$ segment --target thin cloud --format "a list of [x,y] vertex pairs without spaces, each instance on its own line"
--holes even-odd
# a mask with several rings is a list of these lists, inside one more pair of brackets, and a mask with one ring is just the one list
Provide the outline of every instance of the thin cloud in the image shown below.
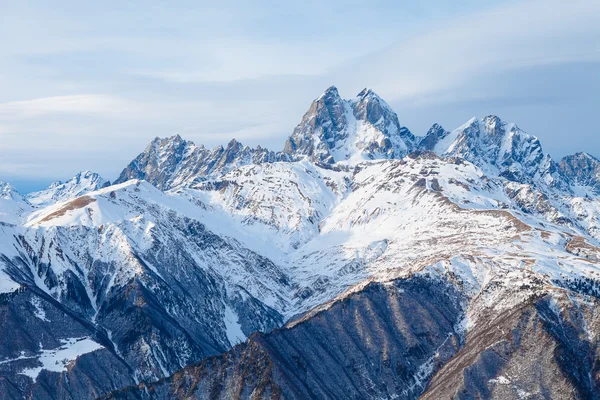
[[5,119],[15,119],[37,117],[56,113],[77,114],[97,114],[118,115],[123,113],[125,109],[131,109],[135,105],[131,102],[114,96],[100,95],[83,94],[79,95],[73,95],[38,98],[29,100],[0,103],[0,118]]
[[351,66],[345,66],[334,73],[343,75],[344,81],[365,83],[373,87],[378,87],[381,94],[390,100],[417,98],[434,93],[467,86],[474,76],[490,75],[504,71],[556,63],[600,61],[600,2],[579,0],[567,2],[556,0],[531,0],[501,6],[457,18],[434,27],[429,31],[409,37],[382,51],[372,53],[359,59]]

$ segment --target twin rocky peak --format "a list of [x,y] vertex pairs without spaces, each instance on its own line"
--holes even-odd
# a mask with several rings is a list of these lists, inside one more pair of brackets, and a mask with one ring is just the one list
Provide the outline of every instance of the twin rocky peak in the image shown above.
[[253,148],[243,145],[234,139],[225,146],[209,149],[185,140],[178,135],[168,138],[155,138],[143,152],[124,169],[115,183],[120,183],[132,179],[143,179],[164,190],[201,181],[212,175],[245,165],[269,162],[308,160],[324,166],[340,163],[353,164],[368,160],[385,159],[399,159],[415,151],[429,151],[443,157],[459,157],[470,161],[488,173],[521,183],[536,183],[571,191],[572,185],[583,185],[600,190],[600,161],[587,154],[581,153],[566,157],[559,163],[554,162],[543,150],[537,138],[524,132],[514,124],[507,123],[495,116],[488,116],[480,119],[474,118],[451,132],[435,123],[423,137],[415,136],[399,122],[397,115],[385,101],[370,89],[364,89],[355,98],[347,100],[341,98],[336,87],[332,86],[315,99],[279,153],[260,147]]

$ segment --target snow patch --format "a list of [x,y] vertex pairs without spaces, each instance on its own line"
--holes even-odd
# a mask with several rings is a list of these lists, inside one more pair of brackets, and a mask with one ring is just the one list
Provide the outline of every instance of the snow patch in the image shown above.
[[19,289],[20,285],[12,280],[9,276],[4,273],[4,271],[0,270],[0,294],[3,293],[11,293]]
[[29,368],[22,370],[19,374],[25,375],[31,378],[35,382],[41,371],[45,370],[53,372],[62,372],[67,371],[67,366],[79,357],[85,354],[90,353],[103,348],[103,346],[89,338],[71,338],[60,340],[64,344],[58,348],[47,350],[41,350],[41,354],[37,357],[41,367]]
[[241,325],[239,323],[239,318],[237,314],[229,305],[225,305],[225,310],[224,321],[226,329],[226,334],[229,341],[232,346],[241,343],[247,339],[246,335],[243,333]]
[[48,322],[51,320],[47,319],[45,311],[39,298],[37,297],[32,297],[31,302],[30,300],[31,303],[34,307],[34,315],[41,320]]

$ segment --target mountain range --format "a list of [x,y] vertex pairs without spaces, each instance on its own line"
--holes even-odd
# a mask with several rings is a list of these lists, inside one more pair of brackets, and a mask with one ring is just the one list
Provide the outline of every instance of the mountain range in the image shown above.
[[332,86],[314,100],[280,152],[245,146],[235,140],[211,150],[176,136],[154,139],[111,183],[88,170],[36,193],[20,194],[6,182],[0,186],[0,399],[147,399],[186,398],[302,399],[311,398],[352,399],[600,398],[600,160],[583,152],[553,161],[536,137],[495,116],[477,117],[450,131],[435,123],[423,136],[413,135],[384,100],[367,88],[348,101]]

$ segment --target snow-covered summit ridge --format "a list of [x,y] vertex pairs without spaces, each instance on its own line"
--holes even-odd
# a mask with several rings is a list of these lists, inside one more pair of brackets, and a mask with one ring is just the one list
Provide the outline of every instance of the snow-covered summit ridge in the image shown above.
[[425,137],[420,140],[419,147],[425,150],[430,150],[443,157],[458,157],[468,160],[493,175],[497,175],[511,181],[530,184],[535,183],[558,188],[568,192],[569,188],[565,177],[558,165],[549,155],[544,153],[540,142],[538,138],[523,131],[516,124],[507,122],[494,115],[490,115],[482,118],[473,118],[452,131],[447,131],[438,124],[434,124]]
[[219,146],[212,149],[208,149],[202,145],[196,145],[192,142],[182,139],[180,135],[175,135],[167,138],[155,138],[138,157],[131,162],[122,172],[115,183],[121,183],[131,179],[143,179],[149,181],[161,190],[166,190],[184,184],[190,185],[197,178],[228,171],[227,170],[232,168],[253,163],[272,162],[288,159],[286,157],[258,146],[254,148],[243,145],[233,138],[225,147]]
[[96,190],[110,185],[110,182],[105,180],[97,173],[86,170],[79,173],[72,178],[64,182],[58,181],[51,184],[45,189],[37,192],[29,193],[26,197],[31,204],[37,206],[45,206],[69,199],[78,197],[88,192]]

